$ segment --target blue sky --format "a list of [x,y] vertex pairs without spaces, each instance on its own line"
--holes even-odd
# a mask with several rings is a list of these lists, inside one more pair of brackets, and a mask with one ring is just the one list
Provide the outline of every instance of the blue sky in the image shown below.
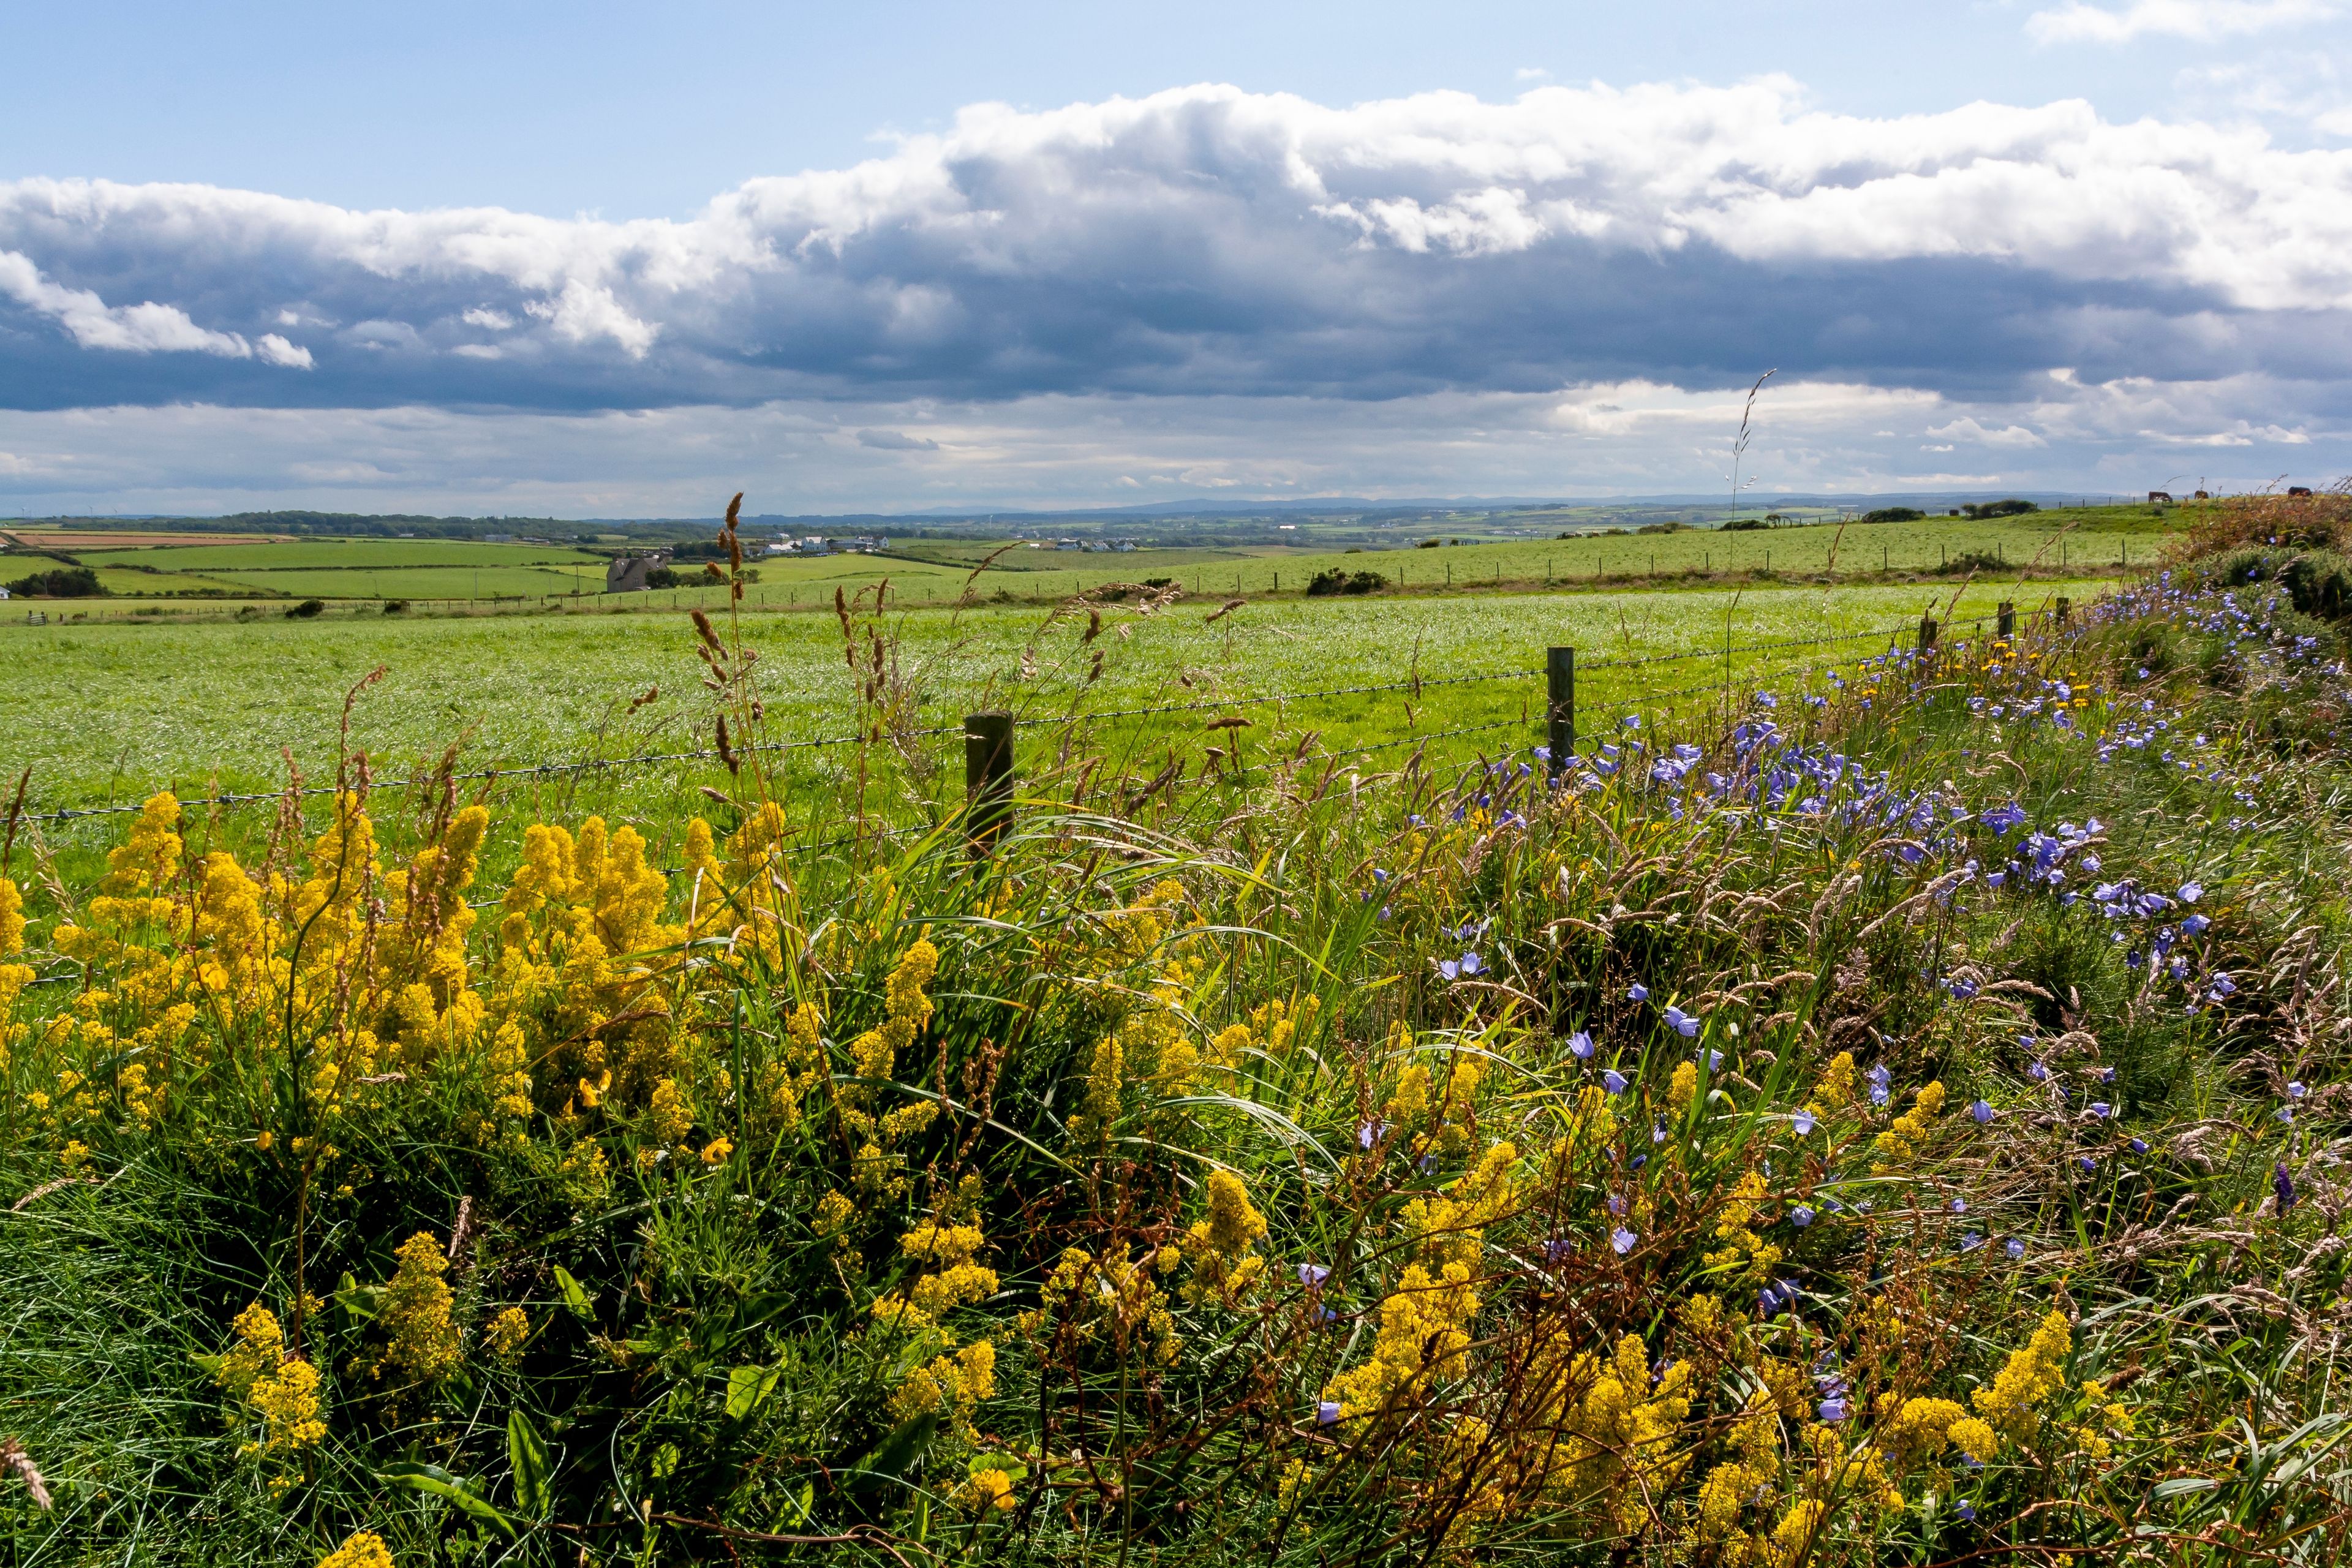
[[738,487],[762,510],[1085,504],[1203,495],[1642,493],[1712,488],[1748,382],[1775,368],[1757,449],[1759,492],[1946,488],[2138,489],[2184,477],[2235,487],[2351,468],[2352,21],[2336,0],[2046,0],[1895,7],[1823,1],[1786,5],[904,5],[0,6],[19,77],[0,104],[0,508],[21,511],[221,510],[264,505],[629,514],[704,511]]

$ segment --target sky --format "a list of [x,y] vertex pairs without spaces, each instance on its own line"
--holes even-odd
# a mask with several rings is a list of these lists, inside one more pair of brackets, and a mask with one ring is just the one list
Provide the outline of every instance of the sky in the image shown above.
[[[15,79],[0,104],[0,513],[225,512],[268,507],[566,516],[710,515],[738,489],[758,513],[1064,507],[1192,500],[2026,489],[2096,493],[2328,482],[2352,467],[2352,0],[1949,0],[1945,4],[1539,4],[780,5],[36,5],[0,0]],[[1745,458],[1731,453],[1748,391],[1768,371]]]

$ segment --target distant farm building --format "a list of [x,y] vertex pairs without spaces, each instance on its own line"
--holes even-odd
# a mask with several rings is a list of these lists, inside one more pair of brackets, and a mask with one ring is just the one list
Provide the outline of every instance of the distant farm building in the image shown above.
[[621,593],[645,591],[649,587],[648,578],[653,571],[667,564],[669,557],[666,552],[656,552],[649,554],[619,556],[608,561],[605,582],[605,593]]

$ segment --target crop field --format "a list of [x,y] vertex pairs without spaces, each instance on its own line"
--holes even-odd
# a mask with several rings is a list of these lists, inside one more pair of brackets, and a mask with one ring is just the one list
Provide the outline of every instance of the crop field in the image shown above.
[[[11,626],[0,637],[0,766],[26,780],[0,846],[0,1531],[14,1562],[350,1568],[802,1563],[863,1568],[1587,1565],[2335,1564],[2352,1553],[2352,1255],[2340,1236],[2352,1144],[2352,500],[2335,495],[2237,500],[2120,560],[2000,574],[1616,584],[1303,599],[1224,592],[898,609],[845,593],[843,614],[533,613]],[[1011,781],[968,795],[961,718],[984,708],[1017,717]],[[1540,671],[1547,647],[1576,648],[1577,744],[1551,754]]]

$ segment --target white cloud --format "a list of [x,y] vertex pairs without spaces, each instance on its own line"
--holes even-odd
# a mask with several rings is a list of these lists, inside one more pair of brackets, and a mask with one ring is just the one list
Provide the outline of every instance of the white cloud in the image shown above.
[[[29,258],[15,251],[0,250],[0,292],[30,310],[56,321],[82,348],[141,353],[192,352],[234,358],[253,358],[255,348],[241,335],[202,329],[181,309],[151,301],[133,306],[108,307],[96,292],[60,286],[43,275]],[[273,363],[308,363],[308,355],[273,333],[266,339],[262,357]]]
[[[1927,430],[1928,436],[1954,440],[1965,439],[1990,447],[2021,448],[2045,447],[2047,443],[2042,437],[2022,426],[2011,425],[1990,429],[1972,417],[1963,417]],[[1947,447],[1937,449],[1948,450],[1953,448]]]
[[2202,41],[2330,18],[2342,9],[2334,0],[2133,0],[2119,9],[2091,5],[2083,0],[2069,0],[2064,5],[2034,13],[2027,18],[2026,31],[2038,42],[2127,43],[2150,34]]
[[514,318],[505,312],[488,308],[477,307],[465,310],[461,318],[466,323],[488,330],[502,331],[511,330],[515,323]]

